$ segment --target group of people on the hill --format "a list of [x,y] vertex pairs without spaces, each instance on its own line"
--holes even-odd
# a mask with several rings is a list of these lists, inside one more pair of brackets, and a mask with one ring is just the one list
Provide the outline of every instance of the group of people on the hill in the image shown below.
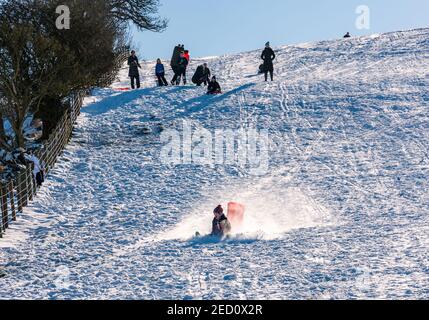
[[[174,73],[174,77],[171,81],[171,85],[180,85],[181,80],[185,86],[187,83],[187,68],[190,62],[190,55],[189,50],[186,50],[184,45],[179,44],[174,48],[173,53],[171,60],[170,65]],[[198,66],[197,70],[192,78],[192,82],[198,86],[202,86],[200,85],[203,84],[208,87],[208,94],[216,94],[221,93],[221,89],[219,84],[214,76],[210,80],[211,72],[206,62],[202,65]],[[159,81],[159,83],[160,86],[164,85],[168,85],[164,81],[162,85]]]
[[[184,45],[179,44],[174,49],[170,65],[175,75],[171,81],[171,85],[180,85],[181,80],[185,86],[187,83],[187,68],[190,62],[190,55],[189,50],[186,50]],[[205,64],[198,66],[192,79],[192,82],[198,86],[205,85],[203,86],[208,86],[208,94],[217,94],[222,92],[219,84],[215,76],[211,77],[211,72],[206,62]],[[267,42],[261,55],[262,63],[259,68],[259,73],[263,73],[265,77],[265,81],[268,81],[268,73],[270,76],[271,81],[274,81],[274,61],[276,57],[274,50],[270,47],[270,42]],[[129,75],[131,79],[131,86],[133,90],[135,87],[140,88],[140,81],[138,68],[141,68],[134,50],[128,60],[129,70],[130,68]],[[155,73],[158,80],[158,86],[168,86],[168,82],[165,77],[165,68],[160,59],[158,59],[155,69]],[[348,31],[344,37],[345,38],[350,38],[351,36]]]
[[[189,50],[186,50],[184,46],[179,44],[174,49],[170,65],[173,71],[174,76],[170,83],[173,85],[180,85],[181,81],[185,86],[187,83],[187,69],[190,62],[190,55]],[[212,94],[221,93],[221,88],[217,80],[212,74],[206,62],[202,65],[198,66],[192,79],[192,83],[198,86],[208,86],[208,94]],[[264,61],[259,68],[259,73],[264,74],[265,78],[265,81],[268,81],[268,75],[270,75],[270,80],[274,82],[274,65],[273,61],[276,59],[276,55],[269,42],[267,42],[260,58]],[[128,63],[130,70],[129,75],[131,79],[131,86],[134,90],[135,87],[140,88],[140,81],[138,68],[141,68],[134,50],[128,60]],[[165,77],[165,68],[160,59],[158,59],[156,64],[155,71],[159,86],[168,86],[169,84]],[[343,38],[350,38],[351,36],[349,32]]]
[[[173,71],[174,75],[173,79],[171,81],[171,85],[180,85],[181,80],[185,86],[187,83],[186,71],[190,61],[190,55],[188,50],[185,50],[184,45],[177,45],[174,49],[170,65]],[[208,87],[208,94],[217,94],[221,93],[221,88],[215,76],[211,77],[211,72],[206,62],[198,67],[191,81],[198,86],[204,85]],[[141,84],[140,82],[139,67],[141,70],[141,66],[134,50],[133,50],[130,57],[128,58],[129,74],[131,81],[131,89],[140,88]],[[166,73],[164,65],[160,59],[158,59],[155,68],[155,74],[157,78],[158,86],[168,86],[169,84],[165,76]]]

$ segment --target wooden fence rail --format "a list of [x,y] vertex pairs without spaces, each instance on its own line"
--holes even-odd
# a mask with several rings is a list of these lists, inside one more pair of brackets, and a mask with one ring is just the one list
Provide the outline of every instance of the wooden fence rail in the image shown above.
[[[14,176],[16,177],[4,183],[0,183],[0,207],[1,211],[0,226],[0,239],[2,237],[11,222],[16,221],[18,214],[23,212],[23,210],[33,199],[37,192],[37,187],[33,172],[33,165],[29,164]],[[78,91],[69,96],[70,106],[60,120],[52,132],[47,140],[43,142],[43,147],[36,152],[35,155],[43,165],[45,170],[45,176],[49,174],[71,138],[74,125],[79,115],[82,106],[83,100],[87,93],[86,91]],[[101,87],[106,87],[112,83],[128,54],[128,48],[124,47],[119,52],[116,59],[116,69],[110,74],[103,76],[97,84]]]

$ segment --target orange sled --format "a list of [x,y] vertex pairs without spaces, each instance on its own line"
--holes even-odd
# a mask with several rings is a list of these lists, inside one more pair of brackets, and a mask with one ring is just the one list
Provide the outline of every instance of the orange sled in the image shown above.
[[230,222],[232,226],[232,228],[240,227],[244,220],[245,208],[245,206],[239,203],[234,202],[230,202],[229,204],[228,202],[228,219]]

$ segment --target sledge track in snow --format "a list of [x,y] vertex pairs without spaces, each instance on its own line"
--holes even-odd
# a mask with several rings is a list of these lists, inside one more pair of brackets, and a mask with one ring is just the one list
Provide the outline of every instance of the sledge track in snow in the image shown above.
[[[87,100],[75,137],[49,181],[23,220],[15,225],[0,243],[0,266],[8,275],[0,281],[5,297],[26,298],[240,298],[307,299],[324,298],[428,298],[428,197],[425,192],[429,175],[427,143],[428,105],[429,29],[346,40],[282,47],[277,52],[275,83],[262,83],[263,77],[248,77],[258,70],[260,51],[207,60],[219,78],[225,94],[214,99],[206,98],[202,88],[154,88],[153,62],[144,63],[144,90],[120,93],[107,89],[100,90]],[[237,166],[213,168],[189,166],[167,167],[159,163],[159,135],[139,136],[140,128],[163,122],[168,128],[179,128],[180,119],[187,119],[210,130],[217,128],[237,129],[250,123],[269,130],[272,142],[270,172],[262,177],[252,177]],[[251,223],[248,234],[225,242],[191,242],[186,234],[196,226],[184,220],[188,215],[198,228],[210,224],[211,210],[220,202],[228,202],[232,197],[246,200]],[[8,238],[23,227],[28,227],[22,241],[7,247]],[[117,87],[129,85],[124,69]],[[263,229],[256,233],[255,224]]]

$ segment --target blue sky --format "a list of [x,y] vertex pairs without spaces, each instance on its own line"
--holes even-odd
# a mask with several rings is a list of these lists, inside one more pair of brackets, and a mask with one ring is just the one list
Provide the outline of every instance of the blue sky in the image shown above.
[[[142,59],[170,58],[172,49],[177,43],[183,43],[190,51],[192,56],[197,57],[217,55],[247,51],[263,47],[265,41],[271,41],[273,46],[338,38],[349,31],[354,35],[361,35],[423,27],[429,27],[429,0],[325,0],[165,0],[161,0],[162,6],[160,10],[161,15],[170,20],[168,29],[164,33],[141,32],[133,31],[133,41]],[[354,24],[358,16],[355,12],[359,5],[367,5],[370,10],[370,30],[358,30]]]

